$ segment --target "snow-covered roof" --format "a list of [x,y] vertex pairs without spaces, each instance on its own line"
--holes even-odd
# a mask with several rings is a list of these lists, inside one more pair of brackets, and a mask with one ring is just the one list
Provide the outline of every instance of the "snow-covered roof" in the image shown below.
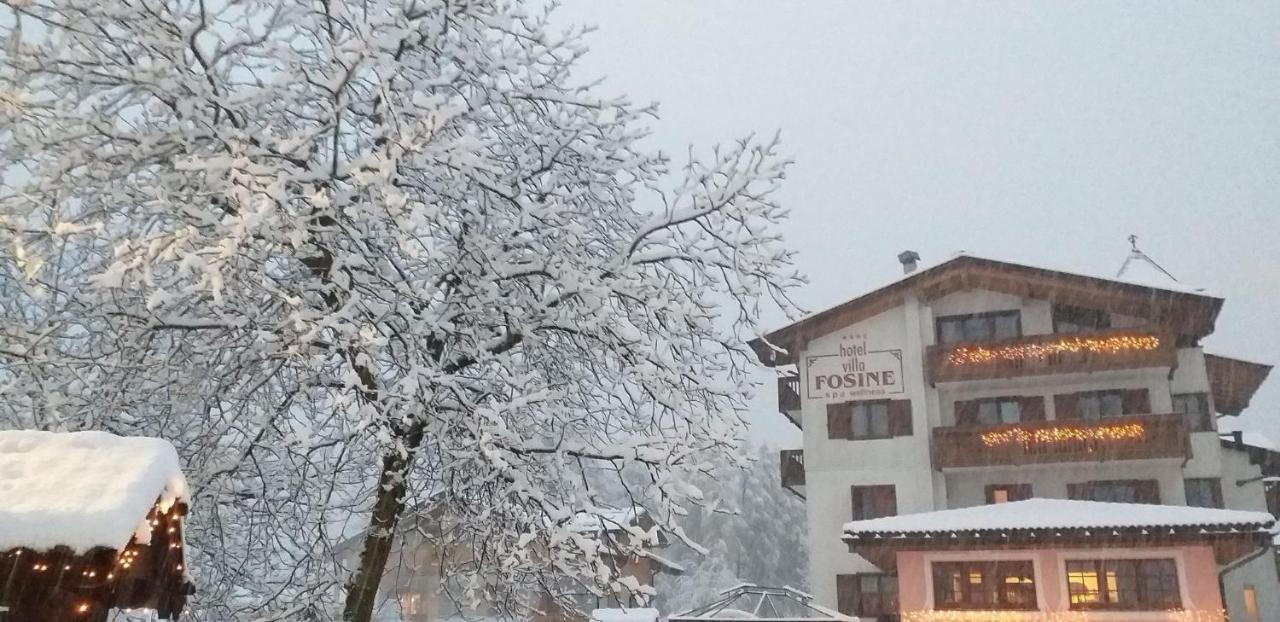
[[37,431],[0,431],[0,550],[23,547],[41,551],[64,545],[80,553],[98,547],[122,549],[136,533],[150,537],[146,516],[157,500],[164,504],[187,500],[188,491],[174,447],[164,440],[140,437],[122,437],[102,432],[57,433]]
[[631,608],[627,609],[597,609],[592,612],[590,618],[591,622],[656,622],[659,617],[659,613],[656,609],[648,608]]
[[1280,445],[1264,434],[1247,428],[1236,417],[1221,417],[1217,419],[1219,435],[1224,440],[1233,440],[1235,431],[1241,432],[1241,441],[1244,445],[1271,452],[1280,453]]
[[888,517],[846,523],[843,530],[846,538],[869,534],[935,534],[970,531],[1007,531],[1049,529],[1133,529],[1175,527],[1224,527],[1254,530],[1271,526],[1275,519],[1269,513],[1196,507],[1035,498],[1021,501]]
[[624,509],[605,508],[590,512],[581,512],[575,515],[568,523],[568,528],[572,531],[579,533],[587,533],[624,530],[632,526],[638,525],[639,518],[645,514],[644,508],[633,507]]
[[1180,292],[1204,295],[1204,290],[1188,286],[1180,282],[1171,274],[1140,250],[1134,248],[1126,258],[1116,275],[1115,279],[1137,285]]
[[[1183,285],[1164,272],[1163,278],[1154,278],[1145,267],[1122,268],[1121,276],[1038,266],[1033,263],[994,258],[967,251],[960,251],[934,262],[920,262],[911,273],[896,275],[890,280],[852,299],[810,314],[751,342],[753,348],[767,365],[792,364],[793,352],[777,352],[765,342],[785,349],[790,338],[811,329],[831,328],[826,324],[864,307],[878,309],[873,303],[887,296],[895,295],[931,278],[945,275],[948,270],[970,265],[1000,268],[1019,271],[1042,278],[1075,281],[1086,279],[1096,283],[1109,282],[1149,290],[1161,290],[1177,295],[1181,300],[1180,304],[1189,304],[1205,307],[1197,312],[1205,315],[1205,321],[1195,327],[1208,335],[1222,303],[1221,299],[1201,289]],[[1148,258],[1146,262],[1156,272],[1162,271]],[[1141,293],[1133,290],[1130,295]]]

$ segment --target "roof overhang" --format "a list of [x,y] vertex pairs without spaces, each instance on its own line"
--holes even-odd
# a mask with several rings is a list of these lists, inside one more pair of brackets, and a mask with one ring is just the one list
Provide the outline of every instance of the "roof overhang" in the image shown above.
[[1253,396],[1270,373],[1273,366],[1205,353],[1206,368],[1215,408],[1222,414],[1237,416],[1248,406]]
[[934,266],[920,271],[854,299],[809,316],[752,341],[750,345],[763,363],[768,366],[795,364],[796,354],[808,341],[900,306],[908,295],[915,295],[926,302],[957,291],[982,289],[1064,304],[1098,309],[1145,318],[1170,333],[1196,340],[1212,333],[1223,299],[1203,294],[1171,290],[966,255],[961,255]]

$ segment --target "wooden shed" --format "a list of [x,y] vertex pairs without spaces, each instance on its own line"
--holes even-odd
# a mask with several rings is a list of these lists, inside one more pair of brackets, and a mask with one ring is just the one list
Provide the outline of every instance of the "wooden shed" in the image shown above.
[[182,522],[188,508],[187,488],[175,449],[168,442],[155,438],[121,437],[101,432],[56,433],[33,431],[0,431],[0,622],[103,622],[112,609],[151,609],[165,619],[177,619],[194,589],[185,569]]

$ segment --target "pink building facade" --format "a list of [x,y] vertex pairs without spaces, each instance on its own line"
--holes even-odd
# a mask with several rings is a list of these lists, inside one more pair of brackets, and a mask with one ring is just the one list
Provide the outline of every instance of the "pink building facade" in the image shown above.
[[[1108,549],[1067,548],[1063,549],[987,550],[952,552],[908,551],[897,553],[901,609],[904,621],[949,620],[1026,620],[1134,622],[1221,622],[1224,608],[1220,595],[1212,546],[1202,544],[1165,547],[1143,547]],[[972,611],[941,609],[931,569],[934,563],[1030,562],[1034,583],[1035,610],[1030,611]],[[1111,561],[1147,560],[1154,561],[1170,560],[1174,564],[1179,608],[1162,611],[1121,611],[1073,609],[1073,583],[1075,600],[1081,600],[1096,585],[1085,585],[1097,577],[1099,588],[1106,583],[1105,573],[1093,574],[1078,572],[1069,577],[1068,564],[1090,563]]]
[[1216,509],[1051,499],[1030,500],[851,522],[846,524],[844,538],[850,549],[897,575],[896,620],[912,622],[1223,622],[1226,618],[1219,572],[1267,553],[1274,520],[1268,513]]

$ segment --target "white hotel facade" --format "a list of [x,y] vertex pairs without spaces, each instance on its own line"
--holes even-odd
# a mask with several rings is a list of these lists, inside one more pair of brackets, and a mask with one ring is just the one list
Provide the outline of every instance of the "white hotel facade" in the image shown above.
[[[1239,416],[1271,367],[1205,353],[1199,342],[1213,331],[1223,300],[1183,286],[1135,248],[1116,279],[1098,278],[964,255],[918,271],[914,252],[900,256],[906,275],[894,283],[780,329],[752,344],[764,362],[779,369],[779,410],[803,430],[803,449],[783,451],[782,484],[806,499],[810,558],[810,583],[818,602],[865,619],[899,619],[897,577],[852,551],[847,522],[972,507],[1036,497],[1269,511],[1260,461],[1220,439],[1216,418]],[[1246,547],[1218,557],[1222,604],[1234,622],[1280,620],[1280,585],[1274,553]],[[1083,605],[1108,595],[1081,596],[1074,593],[1062,609],[1093,611],[1089,620],[1182,620]],[[935,586],[929,589],[928,606],[942,608]]]

